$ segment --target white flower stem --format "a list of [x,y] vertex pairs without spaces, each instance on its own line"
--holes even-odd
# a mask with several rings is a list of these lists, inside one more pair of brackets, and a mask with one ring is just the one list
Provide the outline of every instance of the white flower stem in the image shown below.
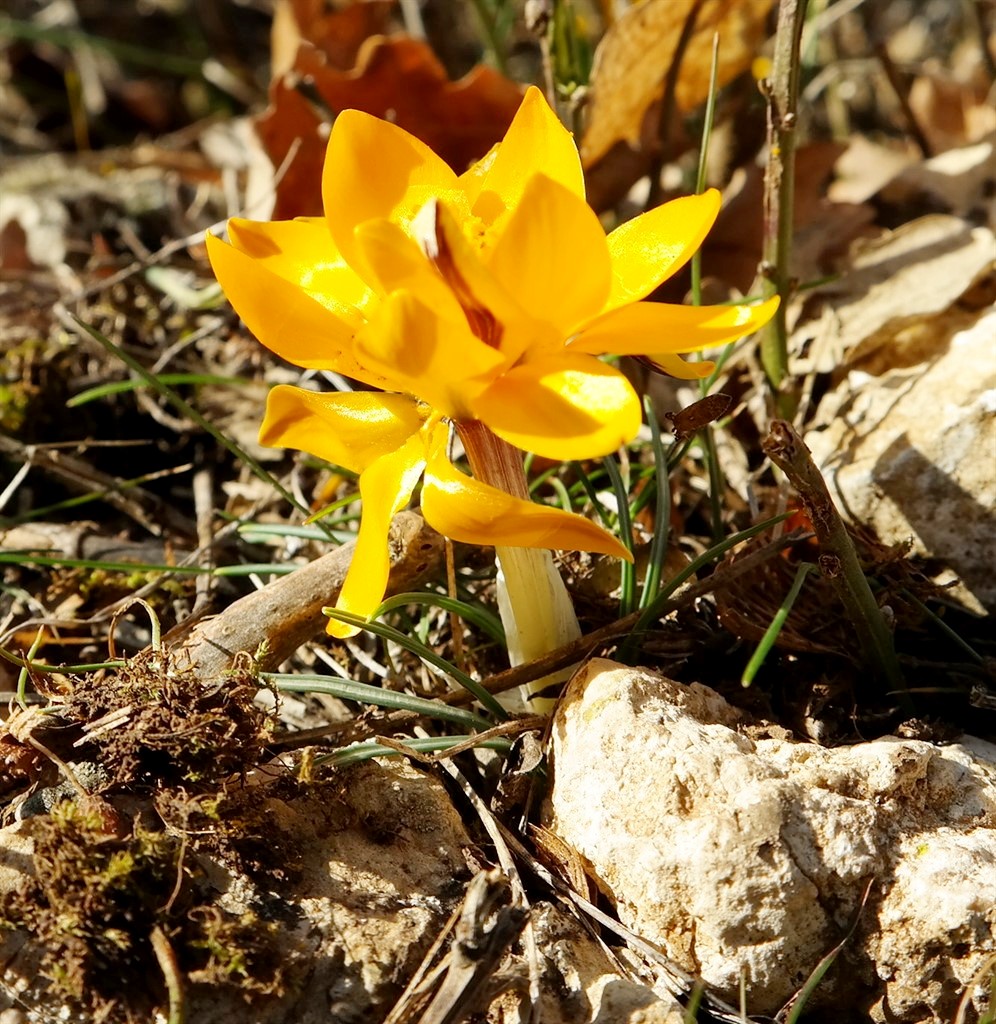
[[[514,666],[531,661],[578,638],[581,633],[570,596],[548,549],[498,546],[496,550],[498,607],[506,635],[510,664]],[[475,478],[523,500],[530,500],[520,451],[498,437],[479,421],[458,423],[458,431]],[[549,710],[554,701],[532,697],[569,675],[571,668],[523,686],[519,692],[498,697],[509,710],[528,710],[534,713]]]

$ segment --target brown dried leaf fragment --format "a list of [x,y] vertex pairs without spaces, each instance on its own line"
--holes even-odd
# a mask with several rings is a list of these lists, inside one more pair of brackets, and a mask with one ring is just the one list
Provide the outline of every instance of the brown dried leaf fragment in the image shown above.
[[666,73],[688,19],[695,15],[694,30],[685,50],[675,89],[676,110],[686,112],[704,102],[708,95],[713,34],[721,33],[717,77],[720,88],[749,68],[765,35],[765,21],[774,0],[646,0],[634,5],[610,28],[596,51],[588,125],[581,144],[582,159],[587,169],[601,159],[617,142],[624,141],[639,149],[648,111],[661,97]]
[[426,43],[403,35],[368,38],[359,50],[356,67],[346,72],[336,67],[321,49],[303,44],[298,51],[292,73],[271,84],[271,104],[254,125],[274,166],[281,166],[290,154],[290,162],[278,187],[274,218],[322,214],[321,175],[325,149],[325,116],[297,91],[298,83],[307,82],[331,113],[353,108],[392,121],[426,143],[456,171],[463,171],[502,138],[522,100],[521,88],[492,69],[479,65],[458,81],[449,81],[445,70]]
[[326,56],[331,66],[347,70],[354,66],[361,46],[368,37],[385,33],[388,29],[395,0],[356,0],[331,11],[326,0],[276,0],[271,31],[271,78],[276,80],[292,69],[300,46],[305,43],[311,44]]

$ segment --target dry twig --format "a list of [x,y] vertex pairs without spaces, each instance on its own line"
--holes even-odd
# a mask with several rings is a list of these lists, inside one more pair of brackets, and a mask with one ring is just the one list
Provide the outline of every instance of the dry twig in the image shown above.
[[[350,542],[234,603],[216,617],[198,622],[179,648],[197,674],[204,679],[216,678],[231,668],[234,657],[239,651],[257,655],[257,665],[262,670],[272,670],[318,633],[327,621],[321,608],[335,603],[352,559],[355,543]],[[390,535],[392,558],[391,573],[387,594],[409,591],[438,568],[442,558],[442,539],[416,513],[406,512],[396,516]]]

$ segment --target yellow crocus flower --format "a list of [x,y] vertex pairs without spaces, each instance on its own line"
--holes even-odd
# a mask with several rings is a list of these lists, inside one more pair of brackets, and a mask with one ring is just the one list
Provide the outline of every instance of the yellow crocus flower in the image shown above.
[[[697,378],[712,372],[709,361],[687,363],[678,355],[718,345],[752,332],[772,316],[776,299],[757,306],[687,307],[640,301],[692,256],[716,218],[720,200],[716,191],[672,201],[629,221],[606,236],[587,202],[578,150],[538,90],[530,88],[502,143],[460,176],[425,145],[398,127],[355,110],[343,111],[333,124],[323,175],[324,217],[282,222],[229,221],[230,244],[209,236],[207,249],[218,280],[247,327],[274,353],[303,368],[333,370],[382,391],[321,394],[281,385],[271,391],[260,436],[264,444],[302,449],[359,473],[363,510],[357,553],[337,606],[366,616],[379,604],[387,581],[387,525],[423,478],[422,509],[431,525],[456,540],[503,547],[579,549],[629,557],[621,543],[584,517],[536,504],[456,470],[446,457],[447,419],[460,427],[480,423],[508,444],[557,459],[600,457],[633,439],[641,422],[640,402],[622,372],[596,358],[604,353],[642,355],[676,377]],[[329,632],[344,636],[353,631],[333,622]]]

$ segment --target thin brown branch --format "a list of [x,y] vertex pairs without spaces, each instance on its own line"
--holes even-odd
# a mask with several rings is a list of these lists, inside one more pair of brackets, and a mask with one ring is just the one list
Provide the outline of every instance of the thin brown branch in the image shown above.
[[830,580],[853,625],[866,659],[891,692],[898,692],[908,711],[911,707],[895,652],[892,635],[861,566],[854,543],[834,504],[824,479],[803,440],[788,421],[774,420],[762,444],[763,451],[785,475],[799,494],[820,544],[821,551],[818,562],[822,574]]

